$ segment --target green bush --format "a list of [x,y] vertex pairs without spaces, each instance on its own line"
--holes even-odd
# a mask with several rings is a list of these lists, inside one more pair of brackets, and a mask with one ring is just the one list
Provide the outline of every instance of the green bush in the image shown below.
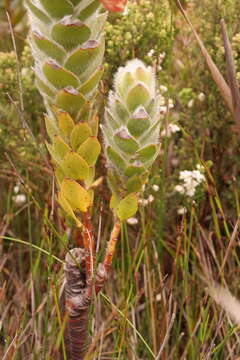
[[112,74],[116,71],[118,67],[124,65],[126,61],[136,57],[144,61],[148,64],[155,62],[156,66],[160,65],[162,61],[161,53],[168,53],[171,49],[172,40],[174,36],[174,28],[171,24],[171,13],[169,5],[167,1],[134,0],[129,2],[127,14],[114,15],[110,16],[106,28],[106,66],[107,70],[105,76],[111,84],[112,78]]

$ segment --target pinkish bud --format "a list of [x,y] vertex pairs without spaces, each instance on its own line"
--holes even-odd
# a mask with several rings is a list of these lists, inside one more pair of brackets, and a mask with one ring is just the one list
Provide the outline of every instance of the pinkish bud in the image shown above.
[[100,0],[100,1],[104,7],[108,10],[112,12],[123,12],[127,4],[127,1],[129,0]]

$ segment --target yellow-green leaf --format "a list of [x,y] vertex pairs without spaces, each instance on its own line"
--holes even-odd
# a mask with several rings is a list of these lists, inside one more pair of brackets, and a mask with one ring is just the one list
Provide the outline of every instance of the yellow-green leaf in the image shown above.
[[141,191],[145,179],[144,176],[136,175],[131,177],[130,178],[126,183],[126,187],[129,193],[133,192],[137,192]]
[[49,137],[51,138],[57,135],[58,135],[59,131],[56,125],[55,120],[55,119],[47,115],[45,115],[45,123],[47,132]]
[[132,193],[128,195],[123,199],[122,199],[117,207],[117,214],[120,220],[125,220],[133,216],[134,216],[138,209],[138,199],[136,194],[134,193]]
[[53,139],[53,151],[57,161],[62,160],[68,151],[70,151],[70,147],[64,141],[60,136],[54,136]]
[[61,167],[65,175],[73,179],[78,180],[83,180],[89,177],[89,167],[87,163],[78,153],[71,151],[66,154],[62,162],[61,163]]
[[87,123],[80,123],[74,127],[71,133],[70,141],[71,145],[75,151],[88,137],[89,137],[92,135],[92,131],[90,127]]
[[72,209],[72,208],[67,200],[66,200],[61,191],[60,191],[58,195],[58,201],[61,206],[68,216],[69,216],[74,219],[78,227],[81,227],[82,225],[82,224],[78,218],[77,218]]
[[81,94],[74,88],[70,86],[67,86],[67,87],[61,90],[57,93],[56,100],[56,105],[62,109],[68,112],[71,116],[76,116],[77,114],[87,101],[85,97]]
[[58,186],[60,187],[63,180],[64,180],[65,176],[62,170],[58,165],[55,170],[55,175],[57,182]]
[[73,211],[78,210],[84,212],[86,212],[91,203],[91,199],[87,191],[79,184],[75,181],[70,179],[65,178],[67,179],[64,179],[61,186],[61,190],[62,194],[64,197],[69,203],[73,210]]
[[91,187],[94,180],[95,174],[95,167],[93,166],[91,167],[89,167],[89,174],[87,178],[85,180],[84,178],[84,183],[86,187],[87,188]]
[[62,131],[65,136],[70,137],[70,135],[74,127],[74,122],[72,118],[66,111],[60,110],[58,113],[57,118],[58,116],[58,121],[60,130]]
[[119,197],[117,196],[115,195],[117,194],[113,194],[111,197],[110,202],[110,209],[116,209],[116,208],[118,205],[120,201]]
[[92,206],[94,199],[94,190],[93,189],[89,189],[88,192],[90,199],[91,203],[91,207]]
[[96,137],[92,136],[93,137],[90,137],[79,147],[77,151],[80,156],[83,157],[90,166],[94,166],[100,153],[101,149],[100,143]]

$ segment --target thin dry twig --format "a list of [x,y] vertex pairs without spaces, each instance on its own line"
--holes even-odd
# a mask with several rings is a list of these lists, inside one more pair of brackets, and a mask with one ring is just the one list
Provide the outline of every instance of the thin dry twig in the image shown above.
[[208,52],[199,36],[193,26],[186,12],[182,6],[180,0],[176,0],[177,5],[191,29],[193,33],[195,38],[197,41],[203,56],[209,69],[214,80],[229,110],[234,117],[234,111],[231,91],[229,87],[221,73]]
[[232,97],[233,115],[237,125],[240,126],[240,97],[239,86],[238,84],[236,71],[231,45],[228,36],[226,25],[224,19],[222,19],[220,23],[221,27],[223,41],[224,45],[226,61],[227,72],[228,74],[229,85],[231,92]]

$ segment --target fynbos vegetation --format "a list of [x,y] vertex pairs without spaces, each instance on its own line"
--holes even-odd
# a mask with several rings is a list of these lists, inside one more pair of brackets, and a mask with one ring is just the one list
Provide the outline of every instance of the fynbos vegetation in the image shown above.
[[240,106],[239,83],[239,3],[232,0],[194,1],[116,0],[15,0],[0,2],[0,188],[0,338],[0,353],[2,359],[91,360],[103,359],[208,360],[236,360],[239,356],[238,328],[240,295],[238,290],[239,254],[238,248],[239,220],[239,110]]

